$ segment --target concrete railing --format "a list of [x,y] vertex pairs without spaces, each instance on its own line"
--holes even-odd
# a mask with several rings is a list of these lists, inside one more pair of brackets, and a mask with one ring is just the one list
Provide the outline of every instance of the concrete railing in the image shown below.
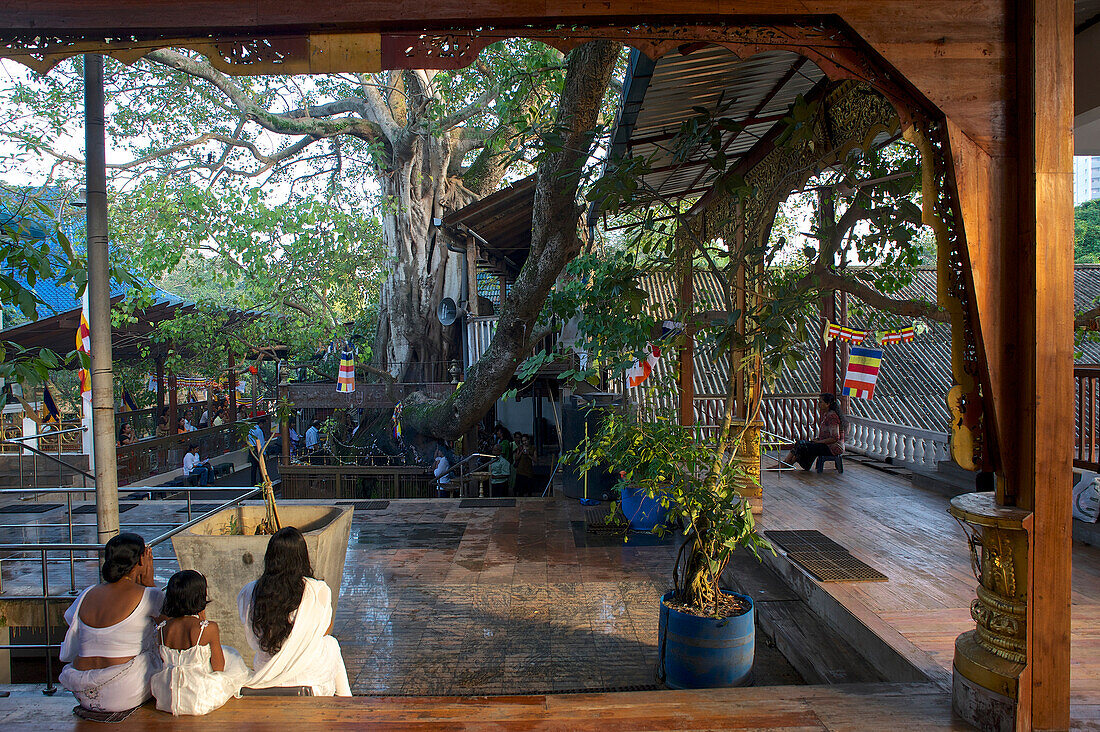
[[847,449],[898,464],[907,465],[924,470],[935,470],[939,462],[950,459],[949,434],[883,422],[854,416],[848,416],[849,426],[846,442]]

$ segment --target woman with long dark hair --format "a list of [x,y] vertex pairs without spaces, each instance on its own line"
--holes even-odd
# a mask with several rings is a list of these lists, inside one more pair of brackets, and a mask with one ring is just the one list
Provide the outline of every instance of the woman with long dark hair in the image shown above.
[[74,694],[84,708],[96,711],[121,712],[139,706],[151,697],[150,678],[161,668],[153,631],[156,618],[161,614],[165,594],[154,587],[153,561],[151,551],[140,535],[123,532],[106,542],[101,571],[103,582],[84,589],[64,615],[69,626],[59,656],[66,664],[59,677],[60,683]]
[[793,444],[781,446],[789,451],[783,462],[790,464],[798,464],[807,472],[818,457],[843,455],[844,451],[844,441],[847,431],[848,422],[838,400],[834,394],[825,392],[820,395],[818,403],[818,410],[821,414],[817,436],[812,440],[801,440]]
[[250,688],[266,688],[282,686],[312,686],[314,696],[352,696],[338,641],[328,633],[332,630],[332,592],[324,581],[313,578],[305,538],[295,527],[284,527],[270,538],[264,560],[264,571],[260,578],[244,587],[238,596],[238,610],[250,645],[256,652],[253,664],[254,673],[248,682]]

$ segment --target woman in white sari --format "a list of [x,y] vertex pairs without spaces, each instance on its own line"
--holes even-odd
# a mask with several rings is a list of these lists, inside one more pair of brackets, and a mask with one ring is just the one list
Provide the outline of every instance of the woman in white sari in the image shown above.
[[67,663],[59,677],[61,685],[73,693],[84,708],[95,711],[120,712],[133,709],[151,698],[150,678],[161,668],[153,631],[164,601],[164,594],[154,586],[152,553],[138,534],[122,533],[107,541],[102,574],[104,582],[84,589],[64,615],[69,625],[60,653],[61,660]]
[[246,683],[250,688],[266,688],[286,686],[311,686],[315,696],[352,696],[338,641],[329,634],[333,626],[331,591],[325,582],[313,578],[305,539],[295,527],[285,527],[271,537],[265,554],[264,571],[259,579],[245,586],[238,595],[238,610],[249,644],[256,652],[253,664],[254,673]]

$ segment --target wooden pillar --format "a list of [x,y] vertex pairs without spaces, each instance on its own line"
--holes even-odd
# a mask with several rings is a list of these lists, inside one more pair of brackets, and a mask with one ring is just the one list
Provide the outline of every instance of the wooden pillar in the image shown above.
[[168,393],[169,425],[169,435],[175,435],[178,427],[179,414],[178,405],[178,392],[176,375],[173,371],[169,372],[167,381]]
[[680,309],[684,323],[684,341],[679,350],[679,408],[681,425],[689,426],[694,424],[694,326],[692,322],[693,301],[694,297],[693,266],[694,245],[686,245],[681,268],[680,297]]
[[465,260],[468,288],[467,299],[468,297],[467,310],[470,316],[479,317],[479,297],[477,283],[477,243],[475,237],[468,233],[466,237],[466,249]]
[[[824,248],[835,227],[835,207],[832,190],[820,186],[817,191],[818,199],[818,235],[820,239],[820,246]],[[820,381],[819,388],[821,392],[837,393],[836,354],[836,338],[820,348]],[[830,291],[821,293],[820,308],[821,318],[832,322],[836,322],[835,292]]]
[[1010,725],[1020,731],[1069,728],[1072,452],[1074,443],[1072,157],[1073,133],[1073,4],[1071,0],[1015,0],[1010,6],[1015,22],[1015,86],[1010,89],[1012,155],[993,157],[956,127],[949,125],[952,159],[966,232],[983,365],[985,439],[981,458],[997,472],[996,493],[972,493],[952,499],[952,511],[981,536],[978,601],[973,612],[978,626],[956,640],[953,693],[955,710],[972,723]]
[[[1021,127],[1019,152],[1018,231],[1002,261],[1017,264],[1015,280],[1019,301],[1017,380],[1019,443],[1005,445],[1004,450],[1017,450],[1021,458],[1014,481],[1017,507],[1033,511],[1028,598],[1028,659],[1031,729],[1069,729],[1071,559],[1072,555],[1071,475],[1074,436],[1073,365],[1073,221],[1072,188],[1074,96],[1073,76],[1074,10],[1073,0],[1019,0],[1017,14],[1017,112]],[[1022,692],[1019,711],[1025,712],[1027,700]]]
[[159,421],[159,419],[164,410],[165,402],[165,386],[164,381],[165,375],[164,360],[163,356],[157,355],[155,359],[156,397],[157,410],[156,411],[156,417],[154,420],[154,427]]
[[[281,451],[281,461],[283,466],[290,465],[290,452],[291,448],[290,433],[289,410],[287,410],[285,415],[280,421]],[[278,402],[285,403],[289,402],[289,387],[287,379],[288,375],[285,361],[277,364],[278,378]]]
[[229,352],[228,369],[229,401],[229,410],[228,421],[233,424],[237,419],[237,381],[235,367],[235,359],[233,353]]
[[207,414],[207,422],[206,426],[209,427],[213,425],[214,417],[214,388],[208,385],[206,391],[206,406],[205,410]]

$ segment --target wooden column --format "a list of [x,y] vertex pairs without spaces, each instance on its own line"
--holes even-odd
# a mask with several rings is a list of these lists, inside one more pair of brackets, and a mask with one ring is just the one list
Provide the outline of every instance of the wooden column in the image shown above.
[[694,294],[693,267],[694,245],[686,245],[687,249],[684,255],[681,271],[680,292],[680,308],[684,322],[684,342],[679,351],[679,408],[681,425],[689,426],[694,424],[694,327],[692,323],[692,315]]
[[233,353],[229,352],[228,369],[229,403],[229,410],[228,421],[232,423],[237,421],[237,400],[236,396],[237,392],[237,381],[235,369],[235,359]]
[[468,285],[467,299],[468,297],[467,310],[470,316],[479,317],[479,297],[477,283],[477,243],[475,237],[471,234],[466,235],[466,248],[465,261]]
[[[285,466],[290,464],[290,453],[291,449],[290,438],[290,424],[289,420],[290,414],[288,409],[285,416],[280,421],[281,451],[281,463]],[[277,367],[278,403],[285,403],[289,402],[289,389],[286,362],[278,362]]]
[[[1017,265],[1014,278],[1019,300],[1016,409],[1020,424],[1015,440],[1005,435],[1005,449],[1021,455],[1015,482],[1016,506],[1033,511],[1028,600],[1028,685],[1030,692],[1030,726],[1034,729],[1067,729],[1069,725],[1071,562],[1072,554],[1071,477],[1074,434],[1073,367],[1073,222],[1072,189],[1074,94],[1073,79],[1074,5],[1072,0],[1020,0],[1017,4],[1017,111],[1020,124],[1018,213],[1019,227],[1002,260]],[[1026,713],[1028,699],[1021,690],[1020,713]]]
[[176,374],[173,372],[169,372],[167,381],[168,393],[169,425],[169,435],[175,435],[178,427],[179,414],[178,405],[178,391]]
[[154,423],[154,427],[158,422],[160,417],[164,410],[165,402],[165,388],[164,379],[165,375],[164,360],[162,356],[155,356],[156,400],[157,408]]

